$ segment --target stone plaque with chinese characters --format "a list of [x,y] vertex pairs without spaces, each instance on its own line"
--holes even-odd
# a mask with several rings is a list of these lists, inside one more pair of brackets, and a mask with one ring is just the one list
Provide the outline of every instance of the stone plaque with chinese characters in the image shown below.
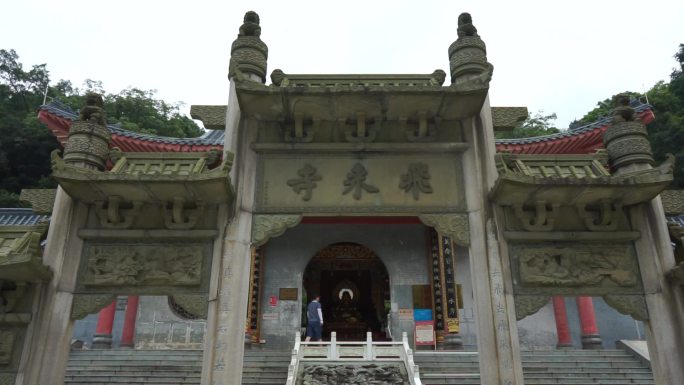
[[267,154],[260,157],[258,168],[256,210],[263,213],[350,212],[364,213],[369,212],[409,213],[416,212],[463,212],[465,207],[462,170],[460,154],[406,154],[402,155],[366,154],[359,156],[344,154],[292,155],[282,154]]

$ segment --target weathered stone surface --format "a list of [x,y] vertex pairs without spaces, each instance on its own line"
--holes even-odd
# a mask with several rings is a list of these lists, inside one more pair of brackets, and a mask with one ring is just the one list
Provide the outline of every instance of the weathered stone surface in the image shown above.
[[635,320],[646,321],[649,319],[648,312],[645,299],[643,295],[605,295],[603,298],[607,304],[622,314],[631,315]]
[[244,15],[244,22],[240,29],[237,39],[233,43],[231,49],[230,69],[229,76],[239,81],[244,79],[246,74],[252,74],[261,78],[262,83],[265,83],[266,77],[268,50],[267,46],[260,38],[261,30],[259,17],[257,13],[250,11]]
[[661,193],[661,197],[664,209],[666,214],[675,215],[680,214],[684,214],[684,190],[666,190]]

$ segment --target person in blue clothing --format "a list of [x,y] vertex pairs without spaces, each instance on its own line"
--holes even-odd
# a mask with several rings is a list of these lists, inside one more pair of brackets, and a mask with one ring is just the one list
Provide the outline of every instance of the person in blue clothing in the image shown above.
[[316,293],[313,300],[308,304],[307,309],[307,323],[306,336],[305,341],[311,341],[309,340],[317,341],[321,340],[322,336],[322,331],[323,319],[322,310],[320,302],[320,296]]

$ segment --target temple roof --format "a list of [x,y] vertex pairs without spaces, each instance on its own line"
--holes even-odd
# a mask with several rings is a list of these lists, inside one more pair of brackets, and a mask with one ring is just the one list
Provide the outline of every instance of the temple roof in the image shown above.
[[[108,129],[112,132],[112,147],[119,147],[122,151],[139,152],[202,152],[222,148],[224,140],[224,132],[217,130],[207,130],[202,136],[194,138],[175,138],[144,134],[123,129],[119,125],[107,124]],[[55,100],[48,104],[41,106],[38,117],[53,133],[63,146],[66,142],[71,123],[79,118],[78,113],[59,101]]]
[[43,221],[47,221],[50,217],[49,215],[36,214],[31,208],[0,208],[0,226],[34,226]]
[[[564,130],[558,133],[544,136],[510,139],[497,139],[496,144],[497,152],[503,152],[533,154],[574,154],[591,153],[603,147],[602,137],[604,132],[612,122],[612,116],[605,116],[596,121],[580,127]],[[654,120],[654,116],[651,106],[634,99],[630,104],[635,111],[636,115],[644,124],[648,124]]]
[[[498,152],[537,154],[574,154],[591,153],[603,147],[602,137],[604,132],[611,123],[611,116],[606,116],[592,123],[576,128],[565,130],[559,133],[537,137],[510,139],[496,139],[496,147]],[[139,133],[126,130],[117,125],[111,124],[107,126],[112,133],[112,146],[119,147],[122,151],[143,152],[199,152],[223,148],[225,130],[207,130],[202,136],[195,138],[172,138]],[[69,128],[74,120],[78,119],[78,113],[56,100],[40,107],[39,119],[47,125],[63,146],[66,142]],[[650,123],[654,118],[651,106],[635,100],[632,104],[637,116],[646,124]]]

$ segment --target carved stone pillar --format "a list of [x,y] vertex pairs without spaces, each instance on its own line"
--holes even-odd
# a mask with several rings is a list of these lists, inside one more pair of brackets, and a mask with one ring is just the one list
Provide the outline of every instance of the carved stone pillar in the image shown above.
[[565,297],[553,297],[552,300],[554,311],[554,316],[556,325],[558,342],[557,343],[557,348],[567,348],[572,347],[572,341],[570,333],[565,302]]
[[139,300],[139,296],[133,295],[128,297],[128,299],[124,317],[124,322],[120,346],[122,348],[134,348],[134,338],[136,326],[136,322]]
[[484,192],[490,190],[499,176],[494,161],[495,151],[493,128],[490,111],[489,101],[485,100],[480,116],[462,122],[465,139],[472,147],[464,155],[463,160],[464,180],[468,181],[465,187],[470,227],[470,242],[469,251],[477,329],[478,347],[481,362],[486,364],[480,365],[480,380],[482,384],[503,385],[520,385],[524,383],[522,374],[511,272],[506,243],[499,228],[504,222],[504,216],[500,208],[492,207]]
[[591,297],[583,296],[578,296],[576,300],[581,326],[581,337],[583,349],[602,349],[602,342],[596,322],[593,301]]
[[26,362],[18,375],[18,384],[27,385],[41,385],[45,384],[58,385],[63,384],[70,347],[73,322],[71,313],[74,297],[73,292],[75,285],[76,275],[83,246],[83,240],[77,236],[77,229],[83,227],[87,214],[87,206],[72,201],[60,187],[58,189],[43,257],[44,262],[54,273],[53,280],[38,287],[37,304],[26,349],[28,350]]
[[102,309],[99,314],[92,346],[95,349],[110,349],[112,345],[112,333],[117,301],[115,299],[111,304]]

